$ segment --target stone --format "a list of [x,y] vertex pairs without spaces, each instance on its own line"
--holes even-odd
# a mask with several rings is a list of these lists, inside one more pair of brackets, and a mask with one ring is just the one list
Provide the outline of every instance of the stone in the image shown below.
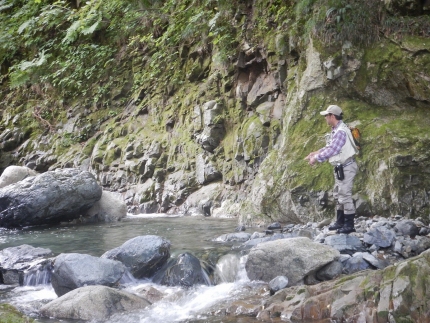
[[100,257],[115,260],[122,262],[134,277],[139,279],[142,278],[148,278],[155,274],[167,261],[170,257],[170,242],[167,240],[161,237],[153,235],[147,235],[143,236],[139,236],[129,240],[119,247],[106,252]]
[[123,200],[121,199],[119,194],[113,192],[107,191],[103,191],[100,200],[95,203],[86,213],[85,216],[87,216],[98,221],[110,222],[117,221],[127,216],[127,207]]
[[256,280],[269,281],[280,275],[285,275],[289,281],[289,286],[293,286],[302,283],[305,277],[317,271],[340,256],[339,251],[327,246],[316,243],[307,238],[299,237],[300,238],[283,239],[261,243],[251,249],[245,266],[248,276],[251,280]]
[[37,172],[27,167],[23,166],[8,166],[3,172],[0,177],[0,188],[4,187],[11,184],[16,183],[28,177],[37,175]]
[[364,259],[362,254],[358,253],[347,260],[343,263],[343,268],[342,272],[349,275],[359,271],[365,270],[370,268],[370,266],[368,262]]
[[269,230],[273,230],[282,229],[282,227],[280,223],[279,222],[275,222],[271,224],[266,228]]
[[395,236],[394,232],[384,226],[380,226],[372,228],[369,231],[364,234],[363,241],[368,244],[372,245],[376,245],[378,247],[383,248],[390,247],[392,244],[395,237]]
[[108,259],[100,258],[84,254],[72,253],[67,254],[61,254],[54,259],[53,266],[53,270],[51,279],[54,290],[59,297],[77,288],[90,285],[102,285],[111,287],[117,285],[125,272],[125,267],[121,262]]
[[35,176],[27,178],[19,182],[7,186],[0,189],[0,226],[5,227],[19,227],[31,225],[36,225],[57,223],[72,220],[81,216],[99,200],[103,191],[92,174],[86,171],[81,171],[77,169],[59,169],[55,171],[51,171]]
[[40,314],[46,317],[58,319],[71,319],[91,321],[104,321],[113,314],[121,312],[126,312],[134,310],[143,309],[150,305],[148,301],[136,295],[105,286],[86,286],[74,290],[42,306],[40,310]]
[[329,236],[325,238],[324,243],[325,244],[334,248],[340,252],[341,253],[347,253],[351,254],[357,251],[363,250],[363,245],[359,238],[355,236],[351,235],[343,235],[336,234],[338,235]]
[[415,223],[411,220],[402,220],[395,224],[395,229],[397,233],[397,235],[404,235],[402,236],[409,235],[410,237],[414,237],[419,234],[419,229]]
[[250,233],[242,232],[237,232],[239,233],[234,233],[224,234],[214,239],[213,240],[213,241],[218,242],[244,242],[249,240],[251,236],[251,234]]
[[210,285],[210,281],[206,278],[201,265],[199,259],[190,253],[186,252],[177,256],[177,258],[173,260],[168,263],[165,270],[163,270],[154,277],[154,281],[159,283],[163,285],[172,286],[179,286],[188,288],[197,285]]
[[320,280],[321,281],[331,280],[336,278],[340,276],[342,273],[343,266],[341,262],[339,261],[332,261],[332,262],[328,264],[319,270],[316,274],[316,278]]
[[9,285],[18,284],[22,285],[24,277],[24,272],[44,261],[46,257],[51,256],[52,252],[50,249],[40,248],[25,244],[15,247],[6,248],[0,251],[0,283]]
[[288,283],[288,278],[285,276],[277,276],[269,282],[270,294],[271,295],[275,294],[278,291],[287,287]]

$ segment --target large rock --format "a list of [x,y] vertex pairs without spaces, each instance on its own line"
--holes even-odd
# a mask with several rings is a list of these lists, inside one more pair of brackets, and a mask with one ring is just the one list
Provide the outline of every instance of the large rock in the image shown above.
[[28,177],[37,175],[37,172],[27,167],[21,166],[8,166],[3,172],[0,177],[0,188],[2,188],[6,186],[11,184],[16,183]]
[[120,262],[108,259],[99,258],[84,254],[71,253],[69,254],[61,254],[55,258],[52,276],[52,285],[57,295],[61,296],[79,287],[90,285],[95,285],[114,286],[118,283],[125,272],[125,267]]
[[169,286],[175,286],[190,287],[194,285],[209,285],[210,282],[206,278],[200,263],[199,259],[187,252],[182,254],[181,254],[168,265],[166,270],[161,274],[159,279],[161,284]]
[[51,171],[32,177],[27,178],[17,183],[9,185],[0,189],[0,226],[5,227],[20,227],[24,226],[57,223],[61,221],[66,221],[78,218],[97,202],[101,198],[102,190],[93,175],[86,171],[81,172],[77,169],[60,169],[55,171]]
[[36,266],[42,262],[48,261],[44,258],[52,254],[51,250],[42,248],[36,248],[29,245],[21,245],[21,246],[6,248],[0,251],[0,283],[7,284],[22,284],[23,282],[24,272],[32,267]]
[[303,322],[316,321],[359,322],[429,322],[428,316],[430,309],[430,249],[419,256],[378,271],[364,271],[332,281],[310,286],[296,286],[280,291],[263,304],[263,309],[256,317],[261,319],[280,316],[286,321]]
[[153,235],[147,235],[145,236],[139,236],[127,241],[122,245],[103,254],[102,258],[117,260],[123,263],[135,278],[151,277],[160,268],[166,263],[170,256],[170,242],[167,240],[161,237]]
[[151,304],[146,300],[135,295],[104,286],[87,286],[76,289],[65,295],[56,299],[45,305],[40,310],[40,314],[47,317],[59,319],[66,319],[89,320],[101,321],[105,320],[111,315],[115,313],[141,309],[146,307]]
[[100,200],[95,203],[86,213],[86,216],[90,217],[93,221],[101,221],[110,222],[117,221],[127,216],[127,207],[123,200],[116,194],[112,192],[108,191],[103,191]]
[[286,276],[289,281],[289,286],[293,286],[302,283],[306,276],[313,275],[321,268],[339,257],[340,255],[339,251],[327,246],[316,243],[307,238],[301,237],[297,238],[285,239],[261,243],[251,249],[245,266],[249,279],[254,280],[260,280],[268,282],[278,276]]

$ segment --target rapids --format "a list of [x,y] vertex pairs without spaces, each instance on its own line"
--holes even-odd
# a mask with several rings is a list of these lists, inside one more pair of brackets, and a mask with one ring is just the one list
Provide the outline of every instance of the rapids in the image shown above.
[[[123,323],[212,322],[256,322],[256,318],[222,316],[224,309],[232,302],[255,293],[256,289],[264,288],[262,283],[249,281],[244,268],[246,256],[234,249],[232,244],[220,244],[211,240],[223,234],[233,232],[237,223],[236,219],[218,219],[207,217],[175,217],[164,215],[130,215],[121,222],[78,225],[64,225],[48,227],[30,227],[19,230],[4,230],[0,232],[0,245],[2,249],[24,244],[51,249],[55,255],[74,252],[100,256],[106,251],[116,247],[128,240],[140,235],[159,235],[171,241],[171,256],[175,257],[180,254],[187,251],[199,258],[206,266],[207,279],[211,281],[211,286],[195,286],[189,289],[157,285],[150,280],[137,280],[131,277],[123,277],[121,287],[134,294],[139,289],[153,287],[165,295],[162,300],[141,311],[122,313],[111,316],[106,323]],[[49,282],[49,268],[39,268],[41,269],[27,274],[24,278],[24,286],[16,287],[0,285],[0,303],[10,303],[39,322],[51,323],[58,322],[79,322],[75,320],[57,320],[38,317],[38,308],[57,297]]]

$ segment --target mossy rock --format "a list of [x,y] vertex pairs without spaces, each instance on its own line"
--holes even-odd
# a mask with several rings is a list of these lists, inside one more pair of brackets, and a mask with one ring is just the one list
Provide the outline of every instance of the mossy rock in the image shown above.
[[21,313],[14,307],[12,305],[6,304],[0,304],[0,323],[27,323],[36,322],[32,319],[27,317]]

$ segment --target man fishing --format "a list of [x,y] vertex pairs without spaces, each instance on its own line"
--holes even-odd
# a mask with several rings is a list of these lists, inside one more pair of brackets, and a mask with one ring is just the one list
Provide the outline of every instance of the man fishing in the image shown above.
[[342,109],[336,105],[329,105],[325,111],[319,113],[324,116],[327,123],[332,130],[327,139],[327,143],[325,147],[311,153],[305,158],[311,166],[328,160],[330,164],[334,167],[335,181],[333,195],[336,202],[336,222],[328,228],[330,230],[337,230],[337,233],[342,233],[347,234],[355,231],[354,224],[354,219],[356,212],[355,206],[352,197],[353,180],[358,170],[358,167],[354,157],[358,152],[354,139],[348,126],[342,121],[343,117]]

